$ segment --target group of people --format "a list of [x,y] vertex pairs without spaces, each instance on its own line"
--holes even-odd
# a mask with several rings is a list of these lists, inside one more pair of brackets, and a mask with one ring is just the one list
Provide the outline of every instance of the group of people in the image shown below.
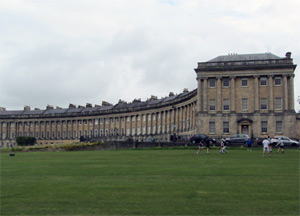
[[[210,153],[210,147],[212,143],[212,139],[210,137],[206,137],[206,138],[200,141],[199,143],[199,147],[197,151],[197,155],[198,154],[203,150],[204,143],[206,147],[206,153]],[[227,153],[226,146],[226,144],[225,139],[221,139],[221,148],[220,153]]]
[[[271,144],[270,137],[265,137],[265,138],[262,143],[263,147],[263,157],[265,157],[266,152],[269,157],[272,150]],[[277,142],[276,147],[278,147],[277,153],[281,152],[279,151],[281,150],[282,155],[284,152],[284,144],[282,139],[280,137],[278,140],[278,144]]]
[[[199,142],[199,147],[197,151],[197,155],[198,154],[203,150],[204,143],[205,145],[207,150],[206,153],[210,153],[210,145],[212,144],[212,140],[208,137]],[[265,137],[265,138],[262,143],[263,147],[263,158],[267,152],[268,156],[271,154],[269,153],[272,152],[270,137]],[[226,141],[223,137],[221,140],[221,148],[219,152],[223,154],[224,153],[228,154],[227,153],[226,146]],[[279,139],[277,145],[276,143],[276,147],[278,146],[277,154],[278,153],[281,151],[283,154],[284,152],[284,144],[282,140],[283,139]],[[247,141],[247,151],[251,151],[252,149],[252,141],[250,137],[249,137]]]

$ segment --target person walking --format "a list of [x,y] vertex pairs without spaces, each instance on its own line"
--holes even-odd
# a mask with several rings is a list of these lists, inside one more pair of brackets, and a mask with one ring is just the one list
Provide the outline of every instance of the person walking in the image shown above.
[[207,149],[207,153],[210,153],[210,145],[211,141],[210,137],[207,137],[205,141],[205,144]]
[[225,139],[222,138],[221,141],[221,148],[220,153],[226,153],[227,154],[226,146],[226,142]]
[[250,137],[249,137],[247,141],[247,145],[248,147],[247,151],[250,151],[251,152],[252,145],[252,141]]
[[270,143],[268,139],[269,138],[265,138],[262,143],[263,145],[263,156],[264,158],[266,151],[269,157],[270,155],[269,151]]
[[197,154],[199,154],[203,149],[203,142],[202,144],[203,140],[200,140],[198,150],[197,149]]
[[279,137],[278,143],[275,145],[278,146],[277,154],[278,153],[280,152],[280,149],[282,154],[284,153],[284,144],[282,139],[280,138]]

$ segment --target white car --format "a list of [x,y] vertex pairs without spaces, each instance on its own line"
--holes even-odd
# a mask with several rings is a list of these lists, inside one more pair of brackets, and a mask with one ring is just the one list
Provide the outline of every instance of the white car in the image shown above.
[[279,141],[279,139],[281,139],[286,147],[287,146],[299,147],[300,143],[298,141],[290,139],[290,138],[282,136],[276,136],[271,139],[271,143],[272,145],[276,145]]

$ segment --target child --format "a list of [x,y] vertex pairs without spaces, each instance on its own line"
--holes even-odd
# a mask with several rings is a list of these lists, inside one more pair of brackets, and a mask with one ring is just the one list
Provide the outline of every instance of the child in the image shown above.
[[198,154],[203,150],[203,146],[202,139],[199,143],[199,147],[197,151],[197,155]]

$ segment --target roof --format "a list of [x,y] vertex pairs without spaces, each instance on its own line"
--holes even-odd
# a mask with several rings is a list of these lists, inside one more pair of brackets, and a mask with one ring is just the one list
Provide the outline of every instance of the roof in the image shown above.
[[243,61],[260,60],[264,60],[277,59],[281,59],[281,58],[271,53],[260,53],[256,54],[236,54],[222,55],[212,59],[207,62],[219,62],[236,61]]

